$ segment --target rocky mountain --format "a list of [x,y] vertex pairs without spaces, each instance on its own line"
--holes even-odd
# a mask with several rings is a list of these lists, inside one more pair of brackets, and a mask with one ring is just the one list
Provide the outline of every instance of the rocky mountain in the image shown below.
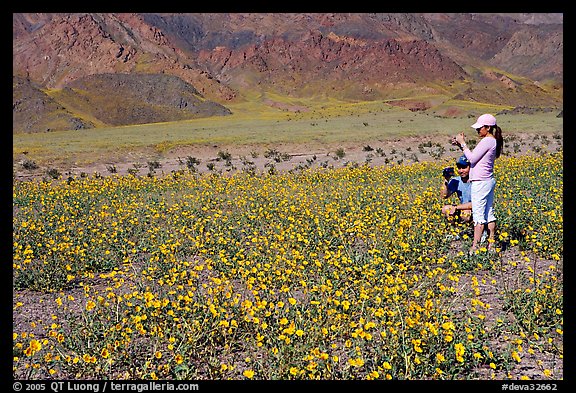
[[[55,113],[62,119],[56,129],[140,123],[229,114],[226,104],[245,99],[252,92],[272,92],[293,97],[320,96],[351,100],[373,100],[405,97],[410,94],[439,95],[444,99],[480,102],[507,106],[562,107],[563,73],[563,14],[469,14],[391,13],[387,14],[257,13],[174,14],[162,13],[131,14],[125,13],[78,13],[74,14],[13,14],[13,75],[18,80],[14,84],[14,132],[35,132],[53,128]],[[38,111],[33,122],[25,114],[27,100],[38,102],[39,97],[47,103],[45,112]],[[421,104],[420,110],[427,110],[431,105]]]
[[230,110],[218,103],[202,99],[198,91],[192,86],[176,76],[161,74],[95,74],[72,81],[63,89],[68,95],[62,94],[58,96],[60,102],[65,102],[67,106],[77,108],[83,113],[88,114],[110,125],[123,125],[162,122],[183,120],[209,116],[221,116],[231,114]]
[[41,87],[33,82],[19,77],[13,77],[13,122],[15,131],[19,126],[22,132],[28,132],[49,131],[53,129],[70,129],[93,128],[95,125],[91,122],[83,120],[72,113],[51,97],[42,91]]

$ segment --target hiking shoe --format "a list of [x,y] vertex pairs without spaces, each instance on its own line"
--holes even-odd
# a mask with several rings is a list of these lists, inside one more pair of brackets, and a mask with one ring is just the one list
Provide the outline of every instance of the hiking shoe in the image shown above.
[[460,235],[458,234],[448,234],[445,239],[447,241],[453,241],[460,240]]

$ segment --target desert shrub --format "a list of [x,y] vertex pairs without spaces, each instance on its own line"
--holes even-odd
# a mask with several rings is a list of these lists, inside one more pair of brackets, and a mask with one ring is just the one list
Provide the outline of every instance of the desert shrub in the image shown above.
[[38,168],[40,167],[34,161],[27,158],[23,160],[21,164],[24,169],[32,171],[31,170],[39,169]]

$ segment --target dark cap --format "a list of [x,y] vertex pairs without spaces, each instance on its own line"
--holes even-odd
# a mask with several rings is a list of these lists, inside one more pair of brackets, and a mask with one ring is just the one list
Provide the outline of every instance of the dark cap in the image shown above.
[[456,162],[456,165],[463,166],[470,166],[470,162],[469,161],[464,154],[463,156],[462,154],[461,158],[460,156]]

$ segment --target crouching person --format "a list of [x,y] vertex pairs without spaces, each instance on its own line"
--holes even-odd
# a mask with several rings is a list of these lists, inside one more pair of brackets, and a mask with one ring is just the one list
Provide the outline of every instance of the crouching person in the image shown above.
[[458,198],[458,204],[447,204],[442,207],[442,213],[446,219],[453,223],[472,223],[471,181],[469,183],[470,162],[463,154],[456,162],[458,176],[455,176],[453,168],[444,168],[443,175],[444,180],[440,192],[441,198],[447,199],[456,194]]

